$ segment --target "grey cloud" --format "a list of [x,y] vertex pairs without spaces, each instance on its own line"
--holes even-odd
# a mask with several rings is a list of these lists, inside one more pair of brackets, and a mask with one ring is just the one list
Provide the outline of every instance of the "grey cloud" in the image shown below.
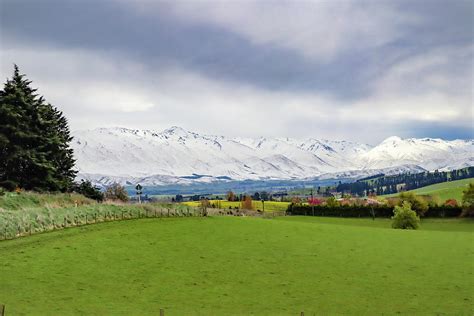
[[[329,138],[349,138],[371,142],[393,134],[404,136],[423,136],[468,137],[468,117],[460,117],[472,99],[472,3],[468,1],[382,1],[383,5],[393,8],[389,16],[398,20],[389,40],[371,40],[372,31],[357,44],[357,36],[350,38],[350,43],[338,42],[338,46],[328,51],[332,58],[322,58],[317,52],[310,56],[301,53],[298,46],[301,42],[285,45],[286,37],[276,37],[270,41],[256,41],[251,34],[227,26],[220,20],[210,21],[205,18],[191,18],[178,12],[173,2],[100,0],[2,0],[0,14],[2,58],[0,72],[3,78],[10,75],[12,62],[18,62],[33,78],[47,98],[65,106],[75,128],[111,125],[162,129],[170,125],[179,125],[202,132],[250,136],[256,135],[301,136],[307,134]],[[375,1],[349,2],[376,13],[380,11]],[[424,67],[422,61],[429,56],[446,58]],[[290,22],[279,16],[274,16],[281,29]],[[424,118],[412,118],[407,112],[418,105],[417,115]],[[202,122],[196,122],[196,117],[206,117],[209,121],[204,131]],[[405,65],[412,70],[419,66],[421,70],[404,73],[398,70]],[[338,32],[327,24],[327,38]],[[228,15],[235,13],[224,5],[222,12]],[[258,23],[258,14],[253,21],[243,19],[242,23]],[[323,38],[309,49],[325,44]],[[262,121],[265,116],[273,125],[269,126]],[[311,38],[311,28],[304,38]],[[104,104],[112,99],[118,104]],[[404,112],[395,114],[399,107]],[[425,103],[435,101],[431,107]],[[359,22],[352,18],[350,24]]]

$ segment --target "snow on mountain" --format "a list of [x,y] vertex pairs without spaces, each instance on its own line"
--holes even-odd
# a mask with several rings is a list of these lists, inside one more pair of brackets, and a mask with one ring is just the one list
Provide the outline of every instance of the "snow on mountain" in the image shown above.
[[472,140],[461,140],[447,141],[439,139],[402,139],[398,137],[390,137],[377,146],[373,147],[369,145],[345,141],[320,140],[312,138],[301,140],[289,138],[229,138],[222,136],[201,135],[175,126],[160,132],[149,130],[138,130],[122,128],[101,128],[74,132],[72,146],[74,150],[80,177],[104,184],[115,181],[126,184],[127,182],[146,181],[155,185],[168,184],[189,184],[194,181],[207,182],[223,179],[234,180],[307,179],[319,177],[353,177],[369,175],[383,170],[387,173],[441,169],[450,169],[474,165],[473,151],[474,145]]
[[445,168],[453,169],[473,164],[474,143],[473,140],[461,140],[447,141],[440,139],[425,138],[419,139],[412,138],[408,139],[402,139],[396,136],[392,136],[383,141],[381,144],[360,155],[364,169],[375,169],[392,167],[405,164],[412,164],[417,165],[425,169],[430,170]]

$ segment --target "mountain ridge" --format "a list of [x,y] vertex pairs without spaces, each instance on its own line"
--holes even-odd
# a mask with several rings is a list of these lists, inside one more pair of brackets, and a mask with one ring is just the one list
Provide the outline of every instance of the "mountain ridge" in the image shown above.
[[[155,185],[176,184],[186,184],[197,181],[256,180],[288,180],[315,179],[321,177],[330,177],[339,178],[341,174],[357,177],[370,175],[384,170],[388,172],[419,172],[427,170],[442,169],[449,170],[474,165],[473,150],[474,140],[455,140],[449,141],[436,138],[411,138],[405,139],[395,136],[389,137],[376,146],[343,140],[338,141],[321,139],[310,137],[303,139],[279,137],[272,138],[268,137],[250,138],[202,135],[177,126],[173,126],[160,132],[148,129],[132,129],[117,127],[74,131],[71,145],[75,153],[80,178],[86,178],[100,184],[116,181],[122,183],[132,180],[152,178]],[[203,175],[197,178],[193,175]]]

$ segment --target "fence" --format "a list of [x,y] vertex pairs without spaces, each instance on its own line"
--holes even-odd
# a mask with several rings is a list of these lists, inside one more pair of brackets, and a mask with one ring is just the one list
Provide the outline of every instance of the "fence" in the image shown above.
[[211,208],[207,208],[206,213],[211,216],[220,215],[243,216],[252,216],[266,218],[272,218],[278,216],[285,216],[287,212],[283,211],[268,211],[264,212],[252,210],[240,209],[227,209]]
[[[0,304],[0,316],[5,316],[5,305]],[[159,315],[161,316],[165,316],[165,311],[164,309],[160,309],[159,311]],[[300,316],[304,316],[306,314],[302,311],[300,314]]]
[[128,208],[124,210],[117,208],[107,208],[107,211],[88,212],[72,214],[68,214],[61,217],[57,216],[41,216],[38,214],[29,214],[30,218],[25,219],[24,217],[14,218],[12,217],[10,222],[3,223],[3,228],[0,232],[0,240],[14,239],[20,237],[48,231],[61,230],[66,228],[83,226],[93,224],[107,222],[146,218],[188,217],[203,216],[202,211],[194,208],[179,209],[167,208],[156,208],[144,206],[142,207]]
[[277,216],[285,216],[286,212],[282,211],[266,212],[260,212],[252,210],[236,209],[226,209],[206,208],[208,209],[185,207],[187,208],[158,208],[148,205],[134,205],[133,207],[127,206],[106,205],[102,208],[98,206],[87,211],[87,209],[73,208],[64,214],[60,214],[65,209],[50,209],[43,213],[30,211],[20,212],[22,211],[9,211],[10,217],[0,216],[0,240],[5,240],[12,239],[44,232],[105,222],[118,221],[145,218],[190,217],[203,216],[252,216],[266,218],[273,218]]

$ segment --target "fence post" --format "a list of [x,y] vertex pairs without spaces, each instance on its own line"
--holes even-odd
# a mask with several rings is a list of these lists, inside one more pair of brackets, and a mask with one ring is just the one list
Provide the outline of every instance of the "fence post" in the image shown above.
[[32,226],[30,222],[29,227],[29,235],[32,235]]
[[170,210],[168,207],[167,212],[167,216],[170,217]]
[[97,224],[97,213],[94,213],[95,224],[96,222]]
[[301,316],[304,316],[304,311],[302,311],[301,314]]
[[4,316],[5,314],[5,306],[4,304],[0,304],[0,316]]
[[160,309],[160,316],[164,316],[165,314],[163,309]]
[[86,213],[85,218],[86,226],[88,223],[88,216]]
[[64,220],[64,228],[68,227],[67,226],[67,220],[65,215]]
[[121,214],[121,218],[123,221],[124,217],[124,211],[122,211]]
[[7,238],[7,227],[5,227],[4,230],[4,240],[8,239]]

